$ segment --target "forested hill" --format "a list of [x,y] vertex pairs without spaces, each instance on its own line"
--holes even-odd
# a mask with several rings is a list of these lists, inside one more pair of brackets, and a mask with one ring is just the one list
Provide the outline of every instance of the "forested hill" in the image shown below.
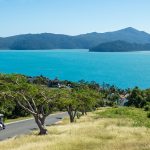
[[123,41],[115,41],[113,42],[103,43],[89,50],[92,52],[125,52],[130,51],[128,52],[133,51],[150,51],[150,44],[142,44],[130,43]]
[[150,43],[150,34],[147,33],[142,31],[137,30],[133,28],[129,27],[124,29],[112,32],[100,33],[96,33],[96,32],[85,34],[74,36],[72,36],[60,34],[44,33],[40,34],[28,34],[12,36],[10,37],[0,38],[0,49],[14,49],[18,50],[43,49],[90,49],[97,46],[98,45],[103,43],[121,40],[122,41],[133,43],[143,44]]

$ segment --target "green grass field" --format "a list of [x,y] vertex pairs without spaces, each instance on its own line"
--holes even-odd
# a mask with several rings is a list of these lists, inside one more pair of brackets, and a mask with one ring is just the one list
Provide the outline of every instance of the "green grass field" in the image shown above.
[[39,136],[35,133],[28,135],[15,138],[0,142],[0,149],[5,150],[33,150],[37,149],[42,150],[150,150],[150,131],[149,124],[150,120],[146,116],[146,112],[140,109],[130,108],[103,108],[91,113],[86,116],[82,117],[73,124],[70,124],[67,118],[58,124],[53,126],[48,127],[49,134],[45,136]]
[[99,117],[104,118],[112,118],[125,119],[132,120],[133,122],[133,124],[132,125],[136,127],[140,126],[144,126],[150,128],[150,118],[147,117],[147,113],[149,112],[144,111],[141,109],[129,107],[121,107],[119,108],[111,108],[105,109],[105,111],[96,112],[98,119]]

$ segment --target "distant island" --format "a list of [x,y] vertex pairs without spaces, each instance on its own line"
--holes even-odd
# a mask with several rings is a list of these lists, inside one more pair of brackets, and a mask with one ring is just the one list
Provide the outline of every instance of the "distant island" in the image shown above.
[[143,44],[131,43],[123,41],[115,41],[111,42],[103,43],[89,50],[92,52],[123,52],[138,51],[146,51],[150,50],[150,44]]
[[[112,32],[100,33],[96,33],[96,32],[78,35],[76,36],[72,36],[60,34],[45,33],[39,34],[29,34],[19,35],[7,37],[0,37],[0,49],[5,50],[34,50],[55,49],[90,49],[90,51],[123,51],[148,50],[149,48],[150,38],[150,34],[143,31],[140,31],[130,27],[124,29]],[[105,49],[108,48],[110,49]]]

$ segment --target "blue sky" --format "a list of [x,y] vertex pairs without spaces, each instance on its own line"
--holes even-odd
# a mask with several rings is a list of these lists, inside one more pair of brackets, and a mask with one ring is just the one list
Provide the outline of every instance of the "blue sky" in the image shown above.
[[43,33],[41,32],[57,33],[73,35],[90,32],[103,32],[116,30],[127,27],[132,27],[149,32],[150,34],[150,0],[0,0],[0,36],[6,36],[19,34],[30,33]]

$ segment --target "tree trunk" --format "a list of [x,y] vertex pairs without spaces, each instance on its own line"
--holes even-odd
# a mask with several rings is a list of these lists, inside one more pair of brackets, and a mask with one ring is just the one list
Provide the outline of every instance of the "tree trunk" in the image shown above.
[[71,123],[75,122],[75,118],[77,111],[73,109],[72,110],[72,106],[68,106],[67,109],[68,115],[69,113],[70,123]]
[[35,116],[35,122],[37,123],[39,130],[40,130],[39,135],[46,135],[47,134],[47,130],[44,125],[37,116],[36,118]]
[[48,131],[46,130],[48,129],[46,129],[42,127],[43,128],[40,128],[39,136],[40,135],[46,135]]
[[69,109],[68,110],[69,117],[70,119],[70,123],[73,123],[74,122],[74,118],[75,118],[73,113],[74,112]]
[[70,119],[70,123],[73,123],[74,122],[74,118],[73,115],[69,115]]
[[85,115],[87,115],[87,111],[85,111]]
[[85,114],[83,110],[82,113],[83,116]]
[[43,117],[39,117],[39,119],[42,125],[44,126],[45,125],[45,121],[46,117],[42,116]]
[[69,116],[70,120],[70,123],[74,123],[75,121],[76,111],[68,111]]

